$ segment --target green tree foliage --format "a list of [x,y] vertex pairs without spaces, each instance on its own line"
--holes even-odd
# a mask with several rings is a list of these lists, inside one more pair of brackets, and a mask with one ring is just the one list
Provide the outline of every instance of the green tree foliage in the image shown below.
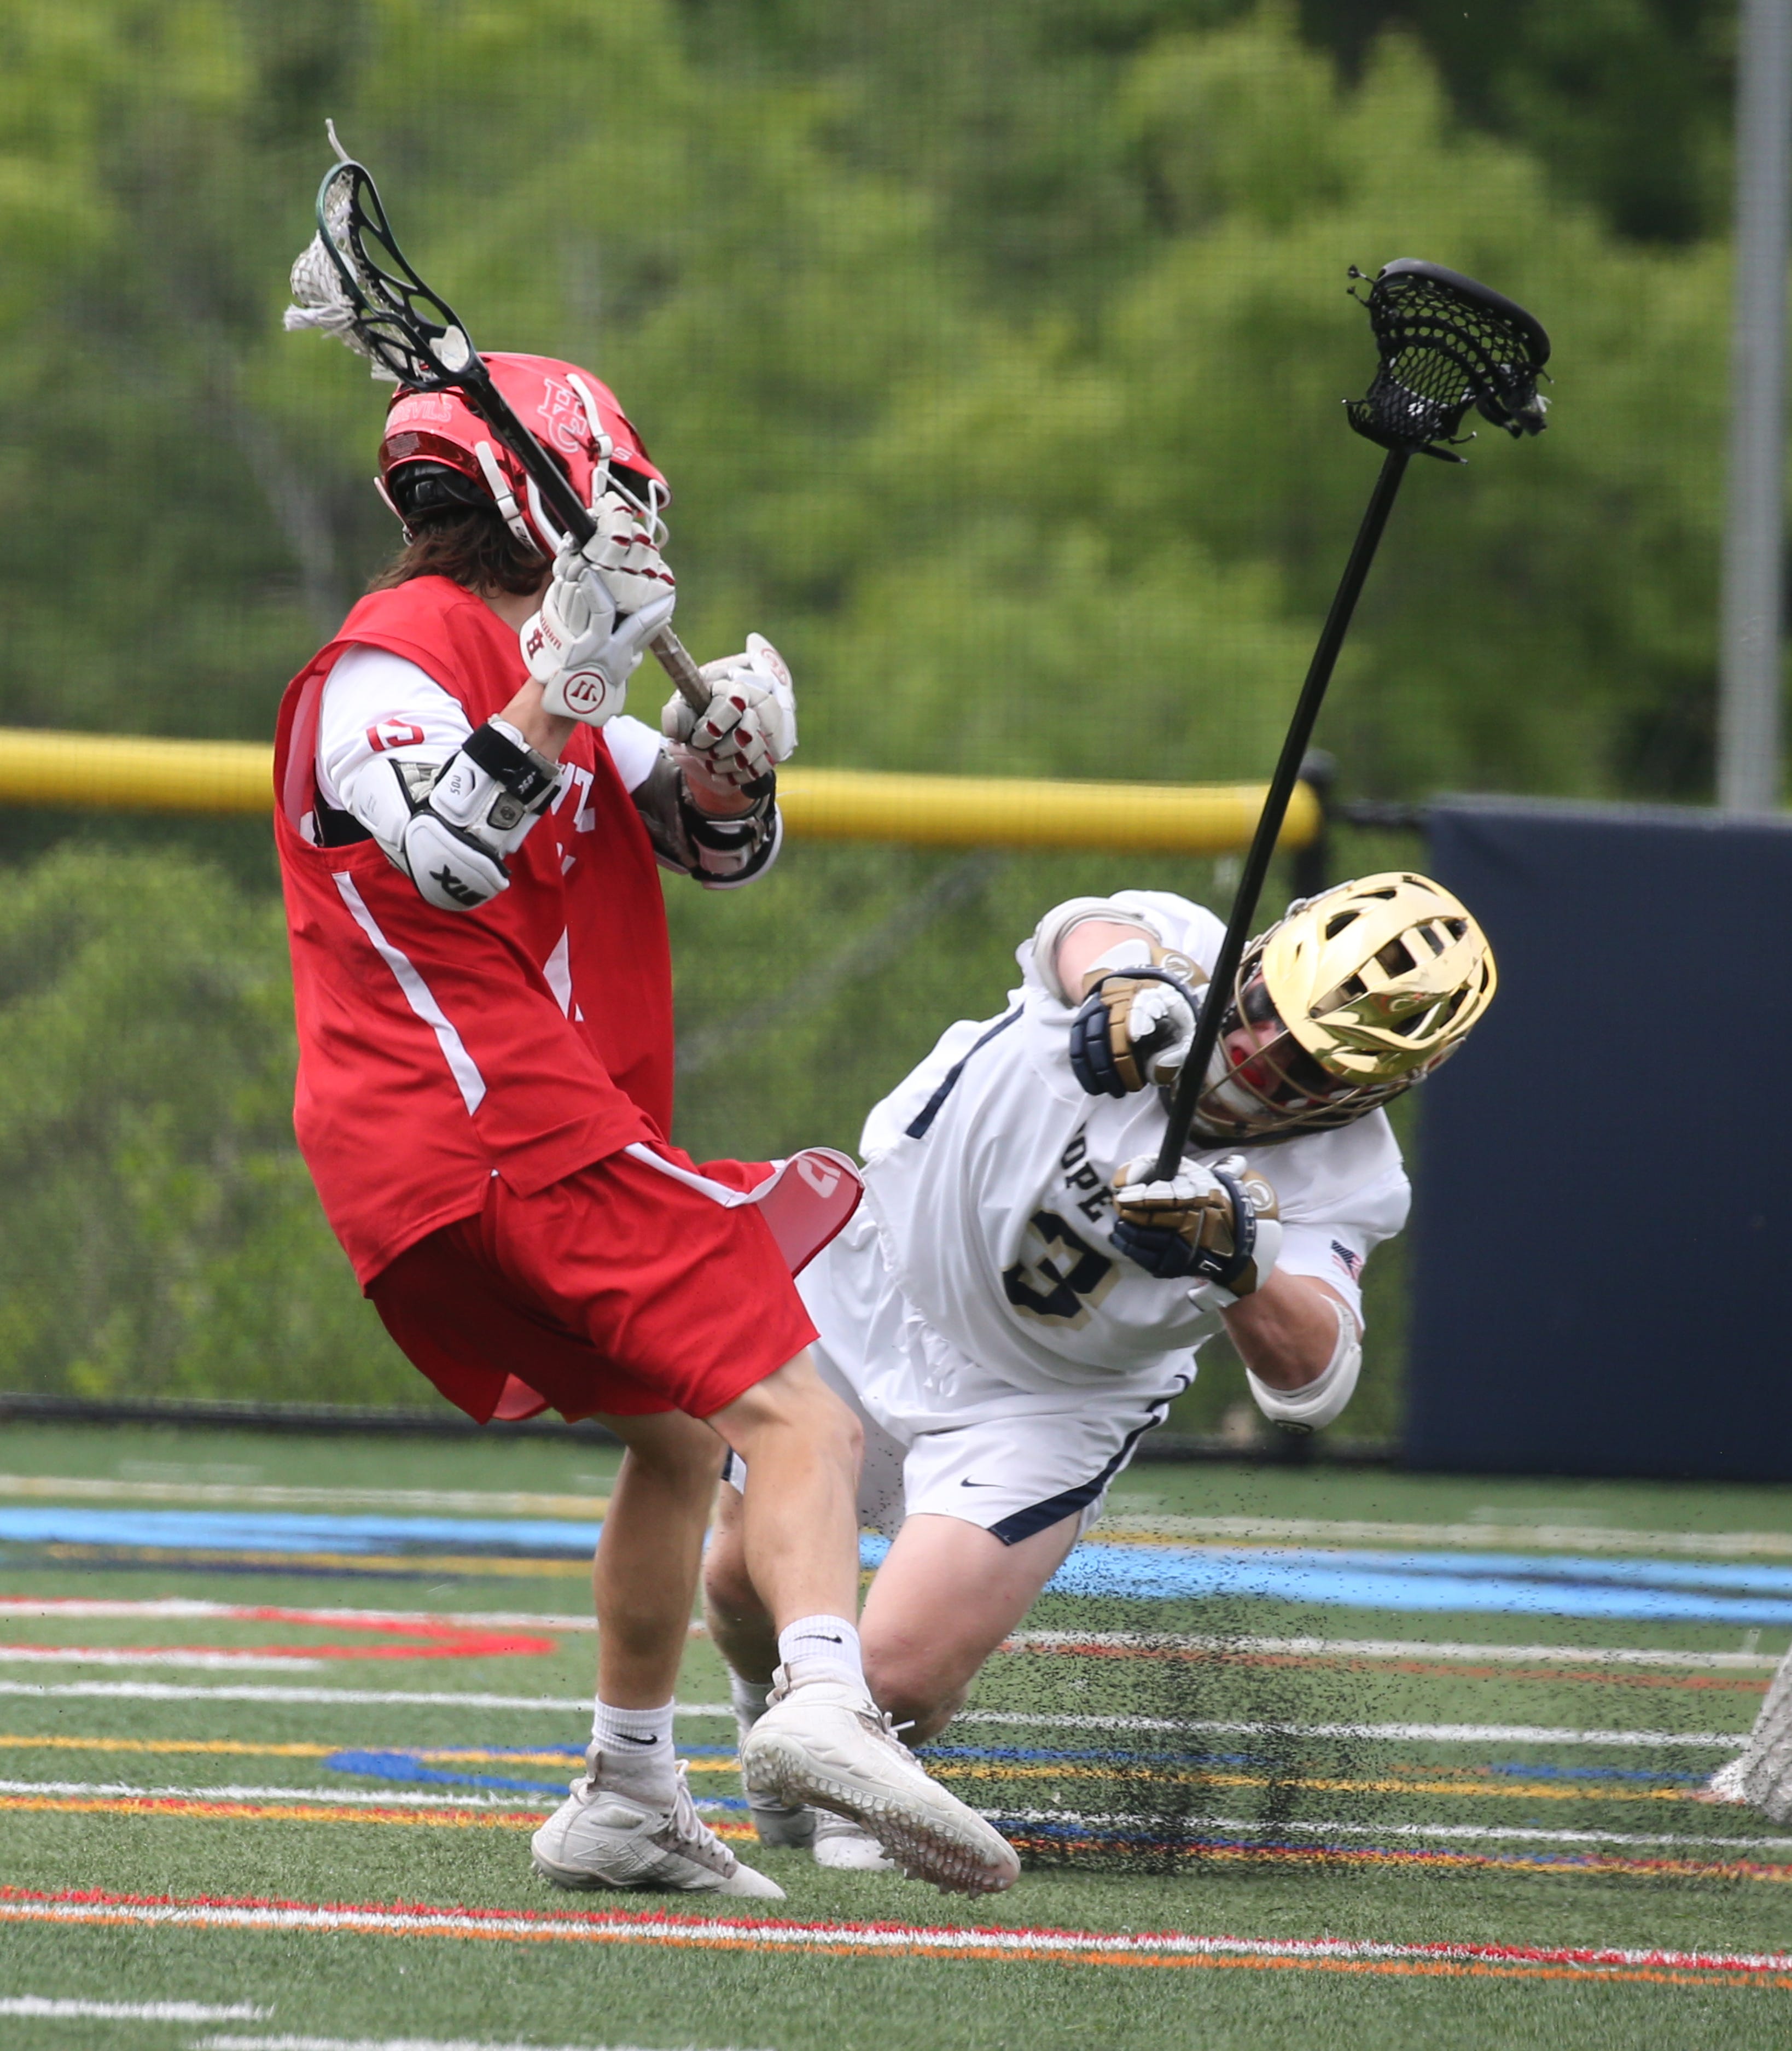
[[[1477,16],[1465,41],[1438,7],[1205,0],[732,1],[445,0],[22,0],[0,23],[0,723],[264,736],[284,681],[333,628],[395,537],[367,482],[385,389],[325,339],[280,331],[287,266],[308,236],[327,113],[378,174],[404,244],[484,344],[569,354],[612,381],[672,479],[681,631],[704,654],[769,631],[796,667],[810,762],[1117,779],[1227,778],[1266,770],[1379,458],[1340,417],[1373,365],[1345,271],[1417,253],[1475,272],[1532,305],[1556,337],[1560,402],[1540,444],[1474,443],[1466,468],[1415,467],[1321,729],[1349,793],[1417,796],[1440,786],[1700,797],[1707,787],[1727,252],[1716,238],[1722,45],[1711,10],[1659,0]],[[280,1108],[291,1056],[272,911],[173,850],[178,831],[128,854],[57,854],[12,877],[5,1096],[10,1374],[85,1387],[264,1385],[318,1390],[391,1365],[306,1196]],[[929,858],[791,846],[781,873],[745,897],[671,892],[687,1063],[680,1132],[700,1153],[768,1153],[809,1138],[850,1144],[863,1110],[953,1017],[996,1006],[1015,941],[1054,896],[1141,880],[1211,892],[1207,866]],[[91,1283],[68,1318],[26,1284],[79,1256]],[[15,813],[0,839],[22,861],[68,826]],[[217,841],[241,881],[265,890],[266,847]],[[1670,121],[1657,88],[1676,64],[1696,89]]]
[[408,1397],[410,1373],[382,1336],[324,1221],[290,1136],[293,1057],[291,989],[277,905],[244,895],[216,869],[171,854],[155,861],[68,848],[13,874],[0,902],[0,1351],[10,1386],[57,1386],[87,1397],[228,1393],[246,1384],[261,1394],[314,1400]]

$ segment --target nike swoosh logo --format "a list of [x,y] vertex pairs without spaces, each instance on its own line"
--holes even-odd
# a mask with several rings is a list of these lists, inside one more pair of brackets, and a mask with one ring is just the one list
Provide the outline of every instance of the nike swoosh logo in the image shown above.
[[964,1487],[996,1487],[1002,1485],[984,1483],[968,1479],[961,1479],[961,1486]]
[[839,1636],[819,1634],[807,1634],[812,1642],[827,1643],[839,1645],[843,1644],[843,1639]]
[[653,1737],[640,1737],[631,1733],[616,1733],[626,1741],[641,1745],[650,1746],[658,1742],[657,1739]]

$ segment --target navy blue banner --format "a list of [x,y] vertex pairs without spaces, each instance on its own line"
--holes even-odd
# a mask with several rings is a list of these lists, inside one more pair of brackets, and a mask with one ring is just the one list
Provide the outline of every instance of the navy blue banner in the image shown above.
[[1572,1475],[1792,1479],[1792,1283],[1786,1249],[1792,1214],[1792,826],[1667,809],[1501,801],[1452,800],[1430,815],[1430,873],[1461,897],[1489,932],[1501,977],[1497,1000],[1463,1051],[1422,1090],[1411,1339],[1408,1459],[1418,1467]]

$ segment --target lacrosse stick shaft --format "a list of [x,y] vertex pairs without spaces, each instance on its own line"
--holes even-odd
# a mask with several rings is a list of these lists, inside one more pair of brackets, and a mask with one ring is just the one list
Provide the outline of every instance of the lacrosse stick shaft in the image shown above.
[[707,712],[710,701],[710,693],[702,680],[698,666],[674,631],[668,626],[648,643],[650,649],[687,705],[698,713]]
[[1154,1172],[1156,1180],[1172,1178],[1177,1172],[1266,876],[1331,676],[1409,461],[1409,450],[1388,450],[1312,659],[1239,881],[1223,940],[1200,1010],[1193,1045],[1181,1071]]

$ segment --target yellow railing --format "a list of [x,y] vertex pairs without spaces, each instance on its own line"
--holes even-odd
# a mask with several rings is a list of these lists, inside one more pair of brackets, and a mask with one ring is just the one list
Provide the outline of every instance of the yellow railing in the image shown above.
[[[789,831],[800,838],[949,846],[991,846],[1110,849],[1217,855],[1247,845],[1263,799],[1263,785],[1149,785],[909,775],[792,766],[780,773],[780,795]],[[260,744],[0,729],[0,802],[16,805],[219,815],[261,813],[271,809],[271,749]],[[1286,850],[1309,846],[1321,829],[1321,806],[1310,786],[1298,785],[1279,842]]]

